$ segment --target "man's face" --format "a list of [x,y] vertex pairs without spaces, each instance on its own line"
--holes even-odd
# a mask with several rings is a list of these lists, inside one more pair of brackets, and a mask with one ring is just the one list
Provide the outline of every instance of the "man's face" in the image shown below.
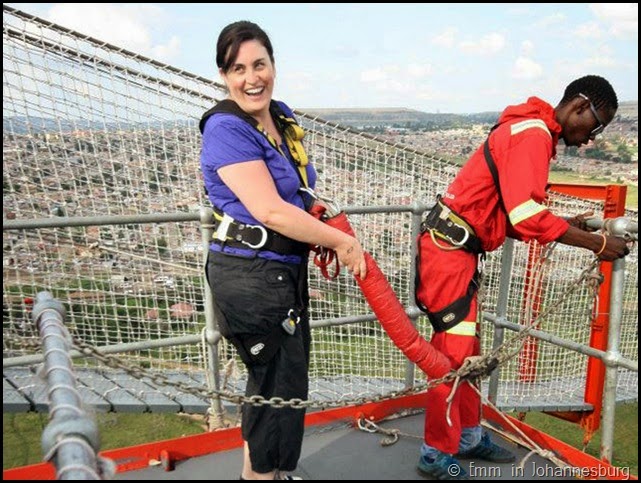
[[599,135],[612,120],[617,111],[609,109],[604,105],[597,110],[591,100],[583,94],[579,94],[572,102],[570,114],[563,126],[563,130],[562,137],[566,145],[579,147],[592,141]]

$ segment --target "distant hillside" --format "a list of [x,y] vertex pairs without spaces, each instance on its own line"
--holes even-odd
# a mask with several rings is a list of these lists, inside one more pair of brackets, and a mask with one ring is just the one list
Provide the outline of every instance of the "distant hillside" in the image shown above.
[[627,101],[619,103],[619,107],[617,112],[617,116],[619,116],[623,119],[629,118],[632,119],[638,119],[638,101]]
[[[478,123],[493,124],[497,120],[500,112],[484,112],[464,115],[447,113],[430,113],[404,108],[378,108],[374,109],[360,108],[327,108],[323,109],[299,109],[310,116],[317,116],[325,120],[360,129],[367,127],[421,128],[436,129],[459,127]],[[638,101],[620,102],[617,117],[621,120],[638,120]]]
[[430,113],[404,108],[379,108],[375,109],[343,108],[329,108],[325,109],[299,109],[310,116],[317,116],[323,119],[359,129],[364,127],[429,128],[434,129],[454,127],[480,123],[494,123],[498,117],[499,112],[489,112],[464,115],[445,113]]

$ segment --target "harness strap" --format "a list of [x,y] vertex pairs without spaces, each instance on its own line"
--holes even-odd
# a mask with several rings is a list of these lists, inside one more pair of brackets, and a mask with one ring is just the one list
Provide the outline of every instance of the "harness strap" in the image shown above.
[[[295,119],[286,116],[276,101],[272,100],[270,104],[270,113],[275,121],[284,138],[289,150],[301,182],[303,188],[309,188],[306,167],[309,162],[308,157],[303,146],[302,141],[305,134],[304,130],[298,125]],[[276,141],[264,128],[257,120],[241,109],[235,101],[226,99],[219,102],[212,108],[205,112],[202,117],[199,124],[199,128],[202,135],[207,119],[217,113],[226,113],[233,114],[243,119],[263,135],[267,139],[271,146],[279,152],[284,158],[289,160]]]
[[429,212],[421,225],[421,232],[429,231],[433,235],[441,239],[445,240],[456,248],[463,248],[473,253],[479,254],[483,252],[480,240],[476,235],[472,227],[461,217],[444,204],[439,194],[436,203]]
[[[416,295],[415,301],[418,308],[426,314],[433,328],[437,332],[449,331],[463,321],[469,312],[472,300],[479,284],[480,274],[478,269],[472,278],[464,295],[439,311],[435,312],[429,311],[426,306],[421,303]],[[417,295],[420,282],[420,278],[417,270],[416,281],[417,290],[414,294]]]
[[501,192],[498,171],[496,164],[491,154],[489,143],[490,136],[493,131],[500,125],[496,123],[491,129],[489,134],[484,143],[484,157],[488,166],[490,172],[492,176],[498,195],[499,199],[499,203],[503,211],[507,214],[507,211],[504,204],[503,199]]
[[229,215],[214,207],[213,213],[214,231],[212,241],[222,246],[267,251],[288,255],[290,254],[299,255],[303,255],[307,249],[307,245],[282,235],[261,225],[251,225],[239,222]]

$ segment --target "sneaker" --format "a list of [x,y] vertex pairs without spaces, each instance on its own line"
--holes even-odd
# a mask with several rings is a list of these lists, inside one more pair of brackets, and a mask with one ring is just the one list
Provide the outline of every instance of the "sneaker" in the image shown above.
[[488,431],[483,431],[483,435],[479,444],[470,450],[456,454],[456,457],[467,459],[481,459],[487,461],[498,463],[506,463],[513,462],[517,459],[514,454],[508,450],[492,442]]
[[421,456],[418,463],[417,468],[420,473],[433,479],[442,480],[469,480],[467,472],[459,463],[457,460],[450,455],[445,453],[439,453],[437,457],[430,463],[425,456]]
[[303,480],[303,478],[298,476],[290,475],[286,475],[281,479],[284,480]]

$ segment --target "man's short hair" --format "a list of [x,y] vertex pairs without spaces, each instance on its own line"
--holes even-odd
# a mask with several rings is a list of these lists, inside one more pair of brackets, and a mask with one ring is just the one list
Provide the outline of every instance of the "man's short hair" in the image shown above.
[[605,78],[595,75],[587,75],[571,82],[566,88],[560,104],[564,104],[580,94],[587,96],[596,108],[599,109],[604,106],[615,111],[618,109],[618,101],[617,96],[612,86]]

